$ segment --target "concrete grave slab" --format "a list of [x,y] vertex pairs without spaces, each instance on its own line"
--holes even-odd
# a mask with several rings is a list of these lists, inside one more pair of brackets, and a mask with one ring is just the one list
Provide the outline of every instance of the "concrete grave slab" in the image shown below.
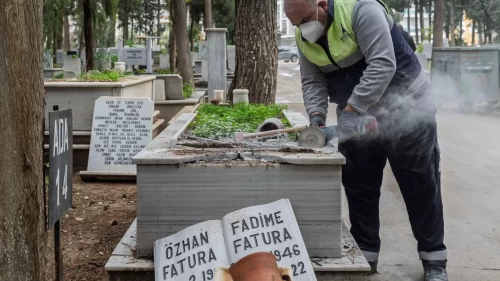
[[165,99],[168,100],[182,100],[183,98],[183,83],[182,78],[180,75],[176,74],[161,74],[156,76],[159,81],[160,79],[164,81],[165,95]]

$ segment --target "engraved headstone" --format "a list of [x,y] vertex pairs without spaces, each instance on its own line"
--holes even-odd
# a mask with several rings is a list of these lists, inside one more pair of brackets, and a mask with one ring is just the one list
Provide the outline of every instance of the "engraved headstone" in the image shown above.
[[129,98],[107,97],[100,97],[95,103],[92,127],[90,151],[87,172],[136,172],[136,165],[132,164],[132,158],[146,146],[152,139],[153,112],[154,104],[149,98]]
[[128,65],[146,65],[146,49],[142,48],[127,48],[123,49],[123,57],[124,62]]

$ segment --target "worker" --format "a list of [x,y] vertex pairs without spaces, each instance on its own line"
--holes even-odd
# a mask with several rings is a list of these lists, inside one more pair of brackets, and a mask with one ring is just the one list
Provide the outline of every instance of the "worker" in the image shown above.
[[403,37],[410,47],[415,53],[416,50],[416,46],[414,41],[412,37],[404,30],[402,25],[400,24],[398,24],[398,28],[400,29],[400,33],[401,32]]
[[285,0],[285,13],[296,29],[296,43],[299,51],[302,88],[305,107],[312,126],[321,127],[325,125],[329,101],[337,104],[337,116],[340,133],[339,150],[347,159],[342,171],[342,180],[348,201],[350,221],[352,225],[350,231],[371,266],[372,272],[376,273],[381,243],[379,236],[379,201],[384,168],[388,160],[403,196],[414,236],[418,243],[418,253],[423,265],[425,281],[447,281],[446,265],[447,253],[444,243],[444,224],[440,185],[440,153],[437,138],[436,107],[429,91],[429,84],[416,56],[403,37],[397,25],[388,13],[386,5],[380,0]]

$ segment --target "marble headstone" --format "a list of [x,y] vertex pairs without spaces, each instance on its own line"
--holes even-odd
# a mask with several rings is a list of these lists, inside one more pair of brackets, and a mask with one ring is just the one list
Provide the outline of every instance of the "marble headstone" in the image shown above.
[[236,68],[236,52],[235,45],[229,45],[228,44],[227,49],[228,68],[228,69],[233,72],[235,72]]
[[87,171],[90,172],[108,172],[112,173],[121,172],[136,172],[136,165],[132,164],[132,158],[146,146],[152,139],[153,114],[154,106],[153,102],[148,98],[130,98],[108,97],[100,97],[95,103],[91,136],[91,141]]
[[208,60],[208,46],[206,41],[201,41],[198,43],[199,51],[199,60]]

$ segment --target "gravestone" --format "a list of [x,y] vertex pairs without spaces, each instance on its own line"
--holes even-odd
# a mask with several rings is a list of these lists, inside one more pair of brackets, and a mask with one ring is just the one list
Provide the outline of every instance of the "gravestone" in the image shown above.
[[127,65],[146,65],[146,49],[142,48],[124,48],[123,51],[123,60],[126,64]]
[[182,78],[180,75],[176,74],[160,74],[162,75],[157,75],[157,80],[164,80],[165,96],[166,100],[182,100],[183,98],[183,83]]
[[228,44],[227,49],[228,68],[231,72],[235,72],[236,68],[236,50],[234,45],[229,45]]
[[63,68],[65,72],[70,71],[74,72],[76,76],[79,76],[81,73],[81,60],[78,58],[71,55],[66,55],[64,59],[64,63]]
[[425,53],[416,53],[417,59],[418,57],[419,62],[424,70],[427,70],[428,66],[427,57]]
[[66,53],[65,52],[61,50],[57,50],[56,55],[56,63],[60,65],[63,65],[65,56],[66,56]]
[[53,59],[52,55],[50,51],[45,51],[43,54],[43,65],[44,69],[52,69],[53,67]]
[[136,173],[136,166],[131,162],[132,158],[146,146],[152,139],[152,131],[154,103],[148,98],[130,98],[108,97],[100,97],[95,103],[91,136],[91,140],[87,173]]
[[432,43],[423,43],[423,52],[426,56],[427,58],[431,58],[432,56]]
[[208,61],[206,60],[199,60],[195,61],[195,73],[197,74],[201,74],[201,81],[207,82],[208,80]]
[[192,64],[193,68],[195,65],[195,61],[199,59],[199,54],[196,52],[191,52],[190,54],[191,56]]
[[[214,90],[226,90],[227,70],[226,59],[226,38],[227,28],[207,28],[206,31],[207,35],[208,51],[208,69],[210,70],[208,73],[208,95],[209,101],[214,98]],[[224,97],[224,104],[227,97]]]
[[208,58],[208,46],[206,41],[201,41],[198,43],[199,51],[199,60],[207,60]]
[[117,52],[118,62],[124,62],[123,59],[123,40],[120,38],[119,37],[116,41],[116,46]]
[[111,69],[111,58],[109,54],[109,50],[106,48],[99,48],[97,49],[96,50],[96,55],[97,59],[95,59],[96,68],[101,71],[104,69]]
[[160,54],[160,69],[168,69],[170,68],[169,55],[170,54]]

